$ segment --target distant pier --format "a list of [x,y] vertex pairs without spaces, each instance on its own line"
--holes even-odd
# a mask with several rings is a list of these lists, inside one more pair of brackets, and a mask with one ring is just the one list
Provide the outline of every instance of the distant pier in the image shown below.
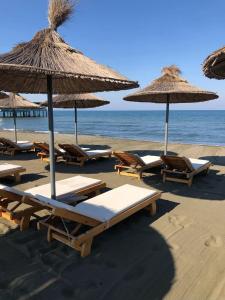
[[[15,113],[17,118],[43,118],[48,116],[48,114],[47,109],[43,108],[39,108],[37,109],[15,109]],[[13,118],[14,116],[14,110],[12,109],[0,109],[0,118]]]

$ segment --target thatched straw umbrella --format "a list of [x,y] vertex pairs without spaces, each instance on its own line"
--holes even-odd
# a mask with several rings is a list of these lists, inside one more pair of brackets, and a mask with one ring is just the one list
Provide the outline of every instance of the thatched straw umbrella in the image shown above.
[[173,66],[163,68],[162,72],[162,76],[153,81],[151,84],[135,93],[125,97],[124,100],[138,102],[166,103],[166,110],[165,133],[165,148],[164,153],[167,154],[168,140],[168,133],[169,111],[169,107],[170,103],[186,103],[199,102],[206,101],[219,98],[216,94],[212,92],[204,91],[196,87],[189,84],[188,81],[180,77],[181,71],[177,66],[173,65]]
[[16,113],[16,109],[30,109],[39,108],[40,106],[36,104],[25,99],[25,98],[18,94],[12,93],[8,94],[7,97],[8,98],[0,99],[0,109],[12,109],[13,113],[14,127],[15,141],[17,144],[17,126],[16,119],[17,115]]
[[134,88],[138,86],[137,82],[130,81],[125,77],[105,66],[99,64],[87,57],[81,52],[72,48],[67,44],[64,41],[57,32],[58,27],[64,23],[69,17],[73,11],[73,4],[71,0],[50,0],[49,11],[49,28],[39,31],[30,42],[20,44],[14,48],[8,53],[0,55],[0,89],[13,92],[34,93],[48,93],[48,100],[50,147],[50,166],[51,188],[52,199],[56,197],[55,182],[54,142],[53,110],[52,107],[52,94],[69,94],[85,92],[93,92],[117,90]]
[[205,59],[203,66],[203,71],[205,75],[206,76],[210,78],[221,79],[225,79],[225,47],[224,47],[220,49],[216,51],[215,51]]
[[[92,94],[88,93],[84,93],[82,94],[62,95],[55,96],[53,99],[53,107],[56,108],[72,108],[74,109],[74,113],[75,133],[75,141],[78,146],[78,126],[77,109],[94,108],[106,105],[110,103],[111,102],[102,99]],[[42,106],[47,106],[48,102],[47,101],[43,103],[42,102]]]

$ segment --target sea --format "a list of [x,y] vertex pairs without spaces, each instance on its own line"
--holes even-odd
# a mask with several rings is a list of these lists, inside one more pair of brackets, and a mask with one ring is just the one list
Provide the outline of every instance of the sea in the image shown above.
[[[105,136],[114,138],[129,139],[147,141],[164,141],[164,131],[165,111],[112,111],[78,110],[78,132],[82,135]],[[210,110],[187,110],[185,111],[177,110],[170,111],[169,128],[169,141],[177,143],[186,143],[208,145],[212,145],[225,146],[225,111]],[[54,124],[56,133],[74,133],[74,114],[73,110],[54,110]],[[18,131],[28,131],[44,133],[48,133],[48,118],[17,118],[17,125]],[[0,118],[0,130],[13,130],[13,120],[9,118]]]

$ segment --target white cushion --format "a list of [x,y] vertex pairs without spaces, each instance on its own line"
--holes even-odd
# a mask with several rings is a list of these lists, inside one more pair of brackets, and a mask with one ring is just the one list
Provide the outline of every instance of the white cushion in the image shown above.
[[26,195],[26,193],[12,187],[7,186],[0,184],[0,191],[3,190],[9,192],[11,192],[18,195],[22,196]]
[[[62,199],[66,197],[70,197],[72,193],[76,194],[77,193],[85,188],[89,188],[101,182],[101,180],[86,177],[82,176],[75,176],[73,177],[58,181],[56,181],[56,197],[58,200]],[[49,201],[51,197],[51,187],[50,183],[43,185],[32,188],[25,191],[27,193],[31,195],[35,198],[44,203],[49,203]]]
[[193,168],[196,170],[205,165],[209,163],[209,162],[208,160],[204,160],[198,159],[189,158],[189,159],[191,163]]
[[139,203],[151,197],[157,193],[153,190],[148,189],[127,184],[92,198],[81,203],[71,209],[70,210],[79,214],[92,218],[101,222],[105,222],[108,221],[117,215],[125,211]]
[[161,162],[161,158],[159,156],[148,155],[140,157],[143,162],[147,165],[154,163]]
[[[17,143],[18,145],[23,144],[30,144],[32,142],[26,141],[17,141]],[[14,140],[14,142],[15,142],[15,141]]]
[[102,155],[107,155],[111,153],[111,150],[88,150],[90,151],[86,151],[86,154],[91,157],[92,156],[101,154]]
[[10,171],[15,171],[21,169],[22,167],[18,165],[15,165],[6,163],[2,163],[1,165],[0,163],[0,174],[1,172]]
[[90,148],[82,147],[80,148],[84,151],[86,151],[90,150]]
[[17,143],[18,147],[21,149],[27,149],[32,148],[33,144],[34,143]]

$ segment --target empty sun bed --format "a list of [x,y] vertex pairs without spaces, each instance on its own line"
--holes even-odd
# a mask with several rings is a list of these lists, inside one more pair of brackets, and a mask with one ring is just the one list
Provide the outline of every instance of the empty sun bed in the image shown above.
[[[34,146],[37,151],[37,156],[41,158],[42,161],[48,161],[49,159],[49,144],[44,142],[34,142]],[[54,149],[55,151],[55,160],[57,161],[64,158],[63,157],[63,156],[65,152],[63,149],[59,149],[55,147]]]
[[[161,194],[158,192],[144,188],[126,184],[80,203],[74,207],[70,205],[61,203],[57,201],[52,201],[50,205],[52,217],[38,223],[38,228],[41,229],[47,226],[47,237],[49,242],[55,239],[71,247],[80,252],[81,256],[84,257],[90,254],[93,240],[96,236],[142,209],[147,208],[149,212],[153,215],[156,213],[156,201],[160,198]],[[69,221],[74,225],[71,230],[65,225],[69,223],[63,220]],[[83,226],[87,229],[82,231]]]
[[196,159],[183,157],[173,156],[164,156],[164,155],[160,157],[164,163],[164,169],[162,169],[163,181],[164,183],[167,179],[167,181],[171,181],[185,183],[191,186],[193,181],[193,177],[203,171],[206,175],[211,165],[211,163],[207,160]]
[[[0,216],[12,221],[15,223],[20,225],[20,229],[23,230],[28,229],[31,217],[39,218],[35,213],[42,210],[46,208],[45,206],[51,198],[50,193],[50,184],[46,184],[30,189],[29,189],[24,192],[18,190],[4,185],[0,185]],[[91,195],[92,193],[99,194],[102,189],[107,185],[103,181],[96,179],[90,178],[82,176],[75,176],[70,178],[59,181],[56,182],[57,199],[63,203],[70,203],[74,204],[81,199],[77,196]]]
[[84,151],[80,146],[72,144],[59,144],[59,147],[65,151],[64,158],[68,164],[74,164],[78,165],[83,166],[86,161],[93,159],[97,159],[103,157],[108,157],[110,158],[112,154],[112,151],[110,150],[92,150]]
[[21,152],[26,152],[34,150],[34,144],[28,141],[17,141],[17,143],[9,139],[4,138],[0,137],[0,153],[3,154],[10,155],[12,156],[16,154],[14,153]]
[[0,163],[0,178],[11,176],[13,176],[14,179],[16,183],[20,182],[21,177],[21,173],[26,171],[26,169],[21,166],[16,165],[7,163]]
[[158,156],[148,155],[140,157],[139,155],[123,151],[114,151],[113,153],[116,158],[117,158],[119,162],[115,165],[115,168],[118,172],[118,174],[122,175],[138,177],[140,179],[142,178],[143,172],[147,170],[155,167],[159,167],[162,165],[162,161],[160,157]]

